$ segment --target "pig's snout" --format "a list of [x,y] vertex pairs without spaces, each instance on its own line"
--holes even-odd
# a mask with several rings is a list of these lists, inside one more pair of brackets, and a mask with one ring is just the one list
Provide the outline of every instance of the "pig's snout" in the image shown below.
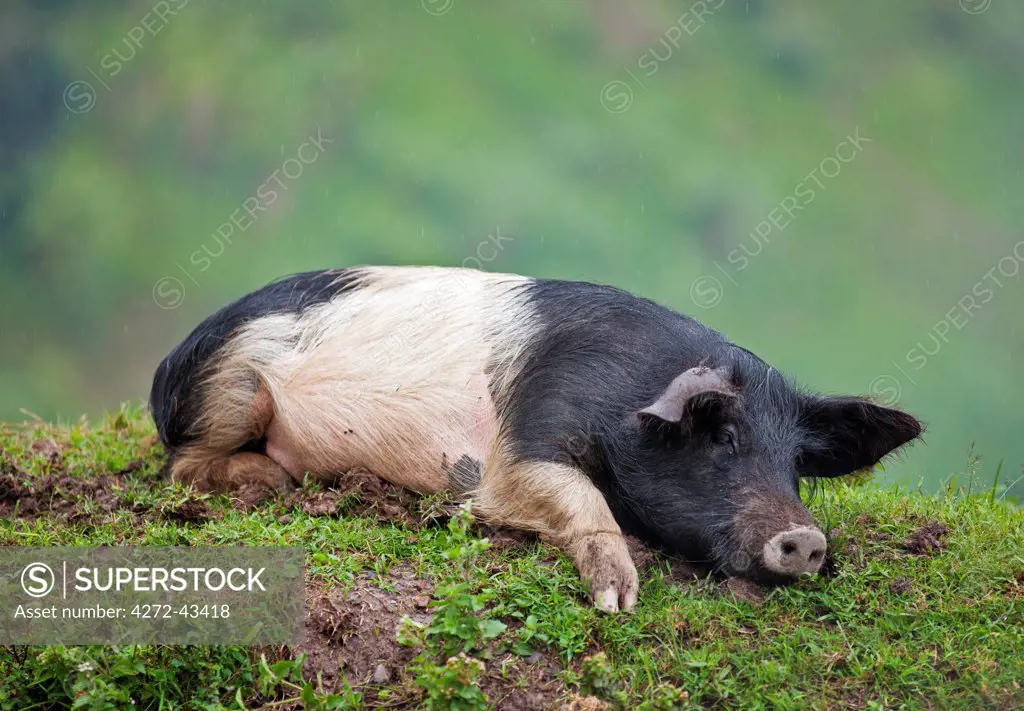
[[826,538],[820,530],[807,526],[802,526],[776,534],[765,543],[763,549],[764,566],[770,571],[783,576],[794,577],[804,573],[817,573],[821,567],[824,560],[826,549]]

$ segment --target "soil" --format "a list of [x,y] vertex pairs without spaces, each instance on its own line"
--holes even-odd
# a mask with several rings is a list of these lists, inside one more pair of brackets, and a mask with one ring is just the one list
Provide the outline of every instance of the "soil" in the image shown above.
[[631,536],[625,536],[628,549],[634,564],[641,578],[655,570],[660,570],[664,574],[666,582],[679,585],[691,583],[697,579],[707,575],[707,570],[655,547],[650,546],[638,538]]
[[1024,599],[1024,571],[1023,571],[1016,574],[1012,579],[1007,582],[1005,590],[1006,596],[1017,599]]
[[[415,493],[396,486],[367,471],[356,469],[343,474],[325,490],[304,488],[285,495],[280,502],[287,508],[297,507],[307,515],[315,517],[353,515],[373,517],[382,522],[400,523],[413,527],[423,522],[426,517],[421,509],[425,500]],[[246,487],[231,495],[243,509],[250,509],[279,496],[276,492],[262,487]]]
[[63,450],[47,439],[31,445],[31,450],[38,455],[46,455],[52,473],[41,476],[31,476],[17,467],[7,459],[0,460],[0,516],[31,520],[48,517],[58,517],[70,522],[97,523],[107,515],[120,509],[129,509],[141,520],[164,520],[185,523],[201,523],[221,516],[220,512],[211,510],[206,501],[198,497],[155,508],[132,503],[124,496],[127,476],[143,468],[143,462],[136,460],[114,474],[103,474],[85,478],[69,476],[65,471],[62,455]]
[[[486,663],[486,671],[481,680],[481,688],[499,711],[536,711],[559,708],[565,693],[565,687],[558,677],[563,668],[554,654],[536,653],[528,660],[509,654],[500,655]],[[511,688],[510,680],[519,680],[518,688]]]
[[188,499],[172,507],[166,507],[160,510],[160,516],[165,520],[183,523],[202,523],[212,519],[220,518],[220,513],[212,511],[206,501],[199,499]]
[[905,595],[912,591],[912,586],[910,582],[904,578],[900,577],[895,579],[889,586],[889,590],[896,595]]
[[747,602],[756,607],[760,607],[764,601],[764,595],[762,589],[758,584],[746,579],[732,577],[726,580],[723,584],[723,588],[731,593],[737,600]]
[[35,441],[31,444],[29,449],[34,455],[45,457],[53,465],[62,465],[64,448],[51,439]]
[[[342,674],[349,685],[362,691],[371,708],[375,699],[374,687],[399,682],[385,704],[389,708],[417,708],[420,694],[411,686],[412,676],[409,667],[418,650],[398,644],[397,629],[402,618],[407,616],[418,624],[429,624],[432,614],[428,606],[433,590],[432,582],[417,577],[409,564],[395,565],[384,580],[367,570],[361,573],[349,589],[329,589],[316,582],[309,587],[305,641],[292,651],[307,654],[305,670],[309,678],[321,678],[324,690],[337,691],[342,685]],[[513,711],[557,708],[565,690],[557,676],[563,669],[555,655],[537,652],[527,660],[504,652],[484,661],[486,670],[479,685],[497,709]],[[515,686],[510,680],[521,680]]]
[[946,548],[945,539],[949,532],[949,528],[943,523],[936,521],[931,521],[920,526],[904,541],[903,548],[912,554],[919,555],[936,555]]
[[307,654],[306,669],[312,679],[321,674],[326,689],[338,689],[342,673],[353,687],[371,684],[381,665],[389,678],[399,678],[416,653],[414,649],[400,645],[397,640],[397,625],[405,615],[420,624],[430,623],[430,612],[417,604],[419,598],[430,596],[434,588],[429,581],[417,578],[409,565],[399,564],[391,570],[386,580],[377,579],[376,575],[368,571],[359,575],[350,590],[328,589],[316,582],[307,589],[308,599],[305,642],[295,651]]
[[[88,479],[73,478],[64,474],[52,474],[35,478],[26,477],[18,472],[13,475],[5,473],[0,476],[0,516],[24,518],[29,520],[50,515],[62,515],[73,521],[87,519],[96,514],[105,514],[123,507],[118,494],[119,478],[111,475],[101,475]],[[94,503],[86,505],[85,499]]]

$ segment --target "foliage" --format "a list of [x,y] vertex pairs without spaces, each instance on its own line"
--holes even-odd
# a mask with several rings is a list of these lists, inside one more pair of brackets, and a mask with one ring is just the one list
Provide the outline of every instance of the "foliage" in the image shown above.
[[[490,618],[483,614],[487,603],[495,597],[491,589],[475,592],[476,562],[489,546],[488,540],[471,535],[471,502],[466,502],[450,519],[448,524],[449,536],[448,547],[440,555],[447,562],[444,583],[437,588],[437,598],[432,604],[434,615],[429,625],[420,627],[406,617],[398,631],[402,644],[423,646],[423,652],[415,659],[416,683],[427,691],[427,703],[430,709],[485,709],[486,698],[475,682],[483,669],[483,663],[465,655],[470,652],[486,652],[485,644],[505,632],[506,625],[498,619]],[[438,657],[448,657],[443,666],[436,664]]]
[[[262,697],[273,698],[279,692],[283,692],[283,697],[275,701],[270,705],[283,705],[300,704],[305,711],[338,711],[344,709],[358,709],[363,707],[363,695],[353,690],[346,684],[344,694],[337,694],[326,692],[306,679],[304,674],[305,656],[300,654],[296,659],[284,659],[269,665],[265,656],[260,656],[260,667],[259,690]],[[243,692],[240,688],[236,692],[235,699],[240,709],[245,711],[246,705]]]
[[482,692],[478,684],[478,678],[484,670],[484,663],[460,653],[458,656],[450,657],[443,666],[428,663],[421,666],[416,682],[427,691],[423,707],[428,711],[483,711],[488,708],[486,695]]
[[255,672],[249,652],[245,649],[226,647],[75,647],[53,646],[52,647],[0,648],[0,710],[13,711],[34,708],[110,711],[125,709],[166,709],[170,711],[209,711],[220,708],[226,689],[235,689],[241,695],[252,694],[256,683]]

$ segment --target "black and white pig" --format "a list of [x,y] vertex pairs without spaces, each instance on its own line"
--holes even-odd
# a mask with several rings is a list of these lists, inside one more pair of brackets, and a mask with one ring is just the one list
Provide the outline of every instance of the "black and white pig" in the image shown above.
[[422,493],[447,489],[475,500],[474,512],[489,521],[545,534],[572,558],[598,607],[611,611],[633,607],[639,581],[622,533],[631,533],[729,574],[777,583],[820,570],[827,542],[799,498],[800,477],[835,477],[868,467],[923,432],[916,418],[858,397],[829,397],[800,392],[766,362],[691,318],[609,286],[434,267],[363,267],[296,275],[274,283],[225,307],[204,322],[160,364],[152,387],[151,406],[162,441],[171,453],[172,477],[201,488],[225,490],[255,484],[280,489],[300,484],[306,475],[325,480],[356,467]]

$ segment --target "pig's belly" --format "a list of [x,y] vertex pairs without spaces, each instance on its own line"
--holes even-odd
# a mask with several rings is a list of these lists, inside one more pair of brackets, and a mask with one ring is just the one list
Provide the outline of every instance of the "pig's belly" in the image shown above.
[[285,386],[287,395],[275,400],[275,414],[267,433],[267,454],[300,481],[306,473],[326,482],[353,468],[365,469],[397,485],[425,493],[449,489],[463,492],[475,486],[492,453],[499,425],[488,387],[488,380],[482,371],[460,374],[457,369],[436,382],[392,383],[367,383],[340,378],[331,383],[303,381],[300,375]]

